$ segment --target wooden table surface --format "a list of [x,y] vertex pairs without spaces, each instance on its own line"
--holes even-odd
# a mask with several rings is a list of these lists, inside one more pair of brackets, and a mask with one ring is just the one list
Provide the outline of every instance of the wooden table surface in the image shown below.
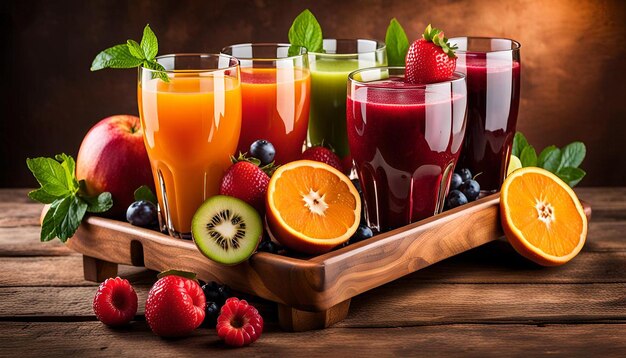
[[254,300],[266,320],[266,330],[259,341],[247,348],[235,350],[227,348],[220,342],[213,329],[200,328],[187,338],[168,340],[154,336],[146,324],[143,312],[148,290],[155,279],[155,273],[141,268],[120,266],[120,275],[130,280],[139,295],[138,319],[123,329],[109,329],[96,320],[91,307],[97,284],[83,280],[82,258],[57,240],[47,243],[39,242],[39,215],[42,205],[28,201],[26,189],[0,189],[0,356],[175,356],[226,355],[319,356],[323,355],[428,356],[435,354],[483,356],[554,354],[568,356],[626,356],[626,188],[581,188],[576,190],[581,199],[591,203],[593,214],[585,247],[573,261],[561,267],[545,268],[534,266],[518,256],[503,239],[442,262],[352,299],[349,316],[330,329],[298,333],[283,332],[278,329],[275,306],[268,302]]

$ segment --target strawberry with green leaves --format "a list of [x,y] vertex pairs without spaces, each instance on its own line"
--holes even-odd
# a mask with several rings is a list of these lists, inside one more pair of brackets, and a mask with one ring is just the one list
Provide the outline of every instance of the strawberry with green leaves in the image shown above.
[[410,46],[406,55],[406,59],[405,82],[415,84],[425,84],[445,81],[451,78],[456,67],[456,56],[454,51],[458,47],[450,45],[442,30],[434,28],[429,24],[423,34],[423,38],[414,41]]
[[262,214],[265,208],[265,197],[271,176],[277,167],[272,162],[264,166],[260,166],[260,160],[256,158],[250,158],[240,153],[238,158],[231,157],[233,164],[226,172],[221,182],[219,193],[223,195],[231,196],[242,200],[254,207],[258,212]]

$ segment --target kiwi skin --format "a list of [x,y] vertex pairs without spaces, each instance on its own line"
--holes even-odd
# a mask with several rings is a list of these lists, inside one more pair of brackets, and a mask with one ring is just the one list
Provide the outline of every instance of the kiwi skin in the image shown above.
[[[261,219],[257,211],[251,206],[242,200],[233,197],[222,195],[216,195],[206,200],[197,210],[192,220],[192,237],[199,251],[208,258],[220,264],[230,266],[236,265],[247,260],[256,250],[261,240],[263,232],[263,227]],[[245,223],[246,234],[243,238],[248,241],[254,240],[254,246],[240,245],[233,250],[242,250],[236,254],[245,253],[235,258],[231,257],[219,249],[218,245],[207,231],[206,227],[217,217],[220,212],[224,214],[224,210],[232,212],[241,217]],[[244,250],[247,246],[248,250]]]

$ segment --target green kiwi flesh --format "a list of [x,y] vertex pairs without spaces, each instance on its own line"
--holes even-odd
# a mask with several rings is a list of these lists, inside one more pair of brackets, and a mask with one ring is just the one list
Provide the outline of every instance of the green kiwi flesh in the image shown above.
[[235,265],[248,259],[255,251],[261,239],[263,226],[260,216],[254,208],[242,200],[230,196],[218,195],[206,200],[195,213],[192,220],[192,233],[193,239],[200,252],[213,261],[227,265]]

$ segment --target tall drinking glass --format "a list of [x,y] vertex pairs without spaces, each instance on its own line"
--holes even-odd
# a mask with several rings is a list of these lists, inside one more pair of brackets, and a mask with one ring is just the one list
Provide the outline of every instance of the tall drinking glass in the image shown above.
[[349,76],[347,100],[347,127],[349,144],[363,192],[368,225],[378,231],[384,231],[402,226],[439,213],[443,208],[446,192],[460,152],[464,134],[467,105],[465,75],[456,72],[450,80],[433,84],[417,85],[404,83],[404,67],[383,67],[352,72]]
[[158,63],[165,67],[166,71],[156,71],[142,67],[139,71],[138,101],[145,142],[156,186],[162,221],[171,236],[184,237],[191,231],[192,216],[205,199],[218,193],[220,180],[230,163],[229,156],[235,153],[241,126],[241,93],[238,61],[230,56],[207,54],[176,54],[157,57]]
[[492,192],[498,191],[505,178],[516,128],[520,94],[520,44],[514,40],[497,38],[457,37],[449,40],[452,45],[458,45],[456,71],[466,74],[468,93],[468,113],[467,128],[463,148],[458,166],[468,168],[474,175],[481,174],[477,179],[481,186],[481,191]]
[[349,73],[360,68],[387,66],[386,49],[384,42],[365,39],[323,39],[323,53],[309,53],[309,61],[312,79],[311,96],[311,108],[309,124],[308,141],[310,145],[317,145],[323,143],[332,146],[338,155],[343,160],[346,171],[352,166],[346,132],[346,85]]
[[306,49],[302,47],[295,48],[295,54],[289,55],[290,44],[259,43],[261,44],[241,44],[229,46],[222,49],[222,53],[236,57],[240,61],[241,73],[242,105],[242,128],[237,151],[247,152],[254,141],[258,139],[266,139],[274,145],[276,150],[275,160],[278,165],[299,159],[305,142],[309,118],[310,96],[310,76]]

